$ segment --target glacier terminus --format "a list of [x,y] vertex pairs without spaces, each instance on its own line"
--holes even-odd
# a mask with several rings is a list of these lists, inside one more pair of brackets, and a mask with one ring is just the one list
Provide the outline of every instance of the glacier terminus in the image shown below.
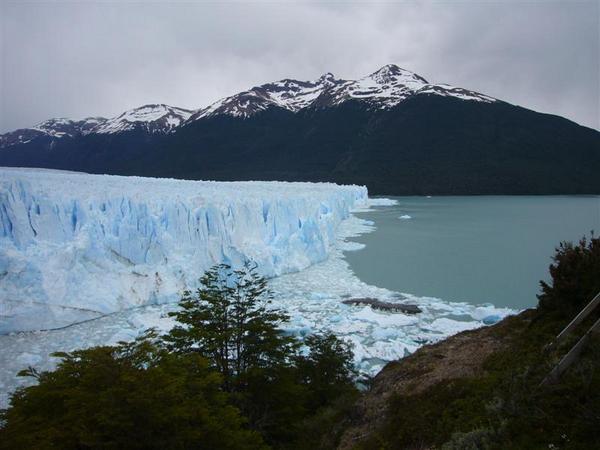
[[300,270],[327,258],[338,224],[349,216],[351,209],[366,204],[368,191],[362,186],[341,186],[325,183],[247,182],[211,182],[112,176],[30,169],[0,168],[0,333],[55,328],[130,308],[157,303],[176,302],[184,289],[194,287],[203,272],[215,263],[226,263],[236,267],[248,260],[256,263],[261,274],[271,277]]
[[[254,182],[217,182],[97,175],[41,169],[0,168],[0,349],[0,407],[8,404],[9,393],[19,386],[31,384],[32,380],[15,376],[18,371],[32,365],[41,370],[52,370],[57,362],[52,353],[133,340],[150,327],[166,332],[174,325],[167,313],[176,309],[182,290],[195,288],[203,271],[220,261],[236,267],[251,259],[270,280],[274,307],[282,309],[289,317],[282,329],[300,339],[315,332],[332,332],[352,344],[356,366],[361,373],[375,375],[386,362],[409,355],[424,343],[433,342],[460,331],[481,327],[490,316],[503,317],[515,311],[487,304],[477,305],[397,292],[364,283],[352,271],[343,253],[364,248],[351,238],[375,230],[372,222],[358,217],[352,212],[384,210],[396,200],[369,197],[366,187],[325,183]],[[349,306],[343,302],[350,298],[377,298],[385,301],[417,304],[422,313],[411,315],[378,311],[368,306]]]

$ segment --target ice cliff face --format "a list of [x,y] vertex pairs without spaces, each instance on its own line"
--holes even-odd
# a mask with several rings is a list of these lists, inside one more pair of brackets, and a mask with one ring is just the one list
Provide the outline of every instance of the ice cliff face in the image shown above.
[[176,301],[184,288],[193,288],[202,272],[215,263],[224,262],[237,266],[247,259],[255,260],[261,273],[271,276],[300,270],[327,257],[337,227],[353,207],[366,203],[367,192],[365,187],[327,184],[268,182],[210,182],[94,175],[33,169],[0,169],[0,333],[22,330],[54,328],[140,305]]

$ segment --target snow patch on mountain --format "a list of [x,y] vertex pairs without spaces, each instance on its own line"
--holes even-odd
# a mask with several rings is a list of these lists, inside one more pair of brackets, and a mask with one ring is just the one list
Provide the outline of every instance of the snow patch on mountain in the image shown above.
[[42,136],[58,139],[68,136],[73,137],[89,134],[113,134],[138,130],[150,133],[166,134],[174,131],[183,125],[205,118],[224,115],[240,118],[247,118],[270,108],[279,108],[295,113],[310,108],[325,108],[339,105],[350,100],[364,102],[374,109],[389,109],[414,96],[421,95],[434,95],[456,98],[465,101],[473,101],[490,103],[498,100],[476,92],[444,84],[432,84],[420,76],[390,63],[368,76],[355,80],[336,79],[333,74],[327,73],[314,81],[302,81],[291,79],[286,79],[261,85],[217,101],[207,107],[193,111],[161,104],[151,104],[127,111],[111,119],[97,118],[89,118],[79,121],[73,121],[69,119],[51,119],[31,128],[19,130],[0,136],[0,148],[26,143]]
[[47,120],[31,128],[17,130],[0,136],[0,148],[7,147],[17,144],[25,144],[35,139],[42,137],[53,139],[60,139],[66,137],[72,138],[92,134],[115,134],[138,129],[150,133],[166,134],[177,128],[192,115],[193,111],[161,104],[155,104],[144,106],[127,111],[115,117],[108,119],[101,117],[91,117],[76,121],[64,118],[56,118]]
[[201,274],[213,264],[224,262],[237,267],[247,259],[257,262],[260,273],[270,277],[300,270],[327,258],[339,224],[348,217],[352,208],[367,204],[367,189],[359,186],[342,186],[326,183],[246,182],[218,182],[93,175],[45,170],[0,168],[0,334],[13,331],[54,328],[137,306],[176,301],[183,289],[195,287]]
[[326,107],[340,104],[349,100],[357,100],[365,102],[378,109],[385,109],[390,108],[415,95],[424,94],[451,96],[464,100],[490,102],[496,101],[495,99],[470,91],[445,85],[437,85],[431,84],[422,77],[414,73],[394,65],[387,65],[377,71],[359,80],[343,82],[333,86],[323,94],[323,98],[318,101],[318,107]]
[[286,79],[258,86],[230,97],[219,100],[208,107],[200,110],[191,117],[190,122],[203,118],[223,114],[237,117],[246,118],[258,112],[263,111],[271,107],[277,107],[296,112],[309,106],[326,90],[343,82],[343,80],[338,80],[330,73],[326,73],[315,81],[302,81]]
[[111,134],[141,128],[150,133],[166,133],[171,131],[185,121],[192,115],[192,111],[163,104],[151,104],[127,111],[116,117],[107,120],[93,130],[94,133],[105,134]]
[[31,128],[17,130],[0,136],[0,148],[18,144],[25,144],[37,138],[44,137],[51,139],[60,139],[64,137],[70,137],[72,138],[87,134],[91,132],[108,119],[100,117],[91,117],[76,121],[64,118],[56,118],[47,120],[40,123]]
[[190,117],[189,122],[208,117],[220,115],[227,115],[235,117],[246,118],[272,107],[277,107],[293,112],[312,107],[325,108],[341,104],[349,100],[362,101],[377,109],[387,109],[395,106],[412,96],[426,94],[453,97],[468,101],[492,102],[497,101],[491,97],[471,91],[442,84],[431,84],[421,76],[392,64],[390,64],[369,75],[358,80],[347,80],[337,79],[329,72],[315,81],[302,81],[287,79],[255,87],[247,91],[219,100],[208,107],[200,110]]
[[497,101],[495,98],[482,94],[445,84],[441,84],[435,85],[427,84],[416,92],[417,95],[424,94],[430,94],[457,98],[463,100],[477,101],[481,102],[490,103]]
[[427,81],[423,78],[413,73],[393,65],[387,65],[370,75],[355,81],[349,81],[334,87],[329,94],[330,99],[329,104],[337,105],[351,99],[363,100],[383,108],[394,106],[415,93],[419,89],[426,85]]
[[66,118],[56,118],[47,120],[33,127],[32,130],[38,131],[49,136],[60,138],[66,136],[74,137],[81,134],[86,134],[95,129],[99,125],[105,122],[107,119],[100,117],[90,117],[78,121],[74,121]]

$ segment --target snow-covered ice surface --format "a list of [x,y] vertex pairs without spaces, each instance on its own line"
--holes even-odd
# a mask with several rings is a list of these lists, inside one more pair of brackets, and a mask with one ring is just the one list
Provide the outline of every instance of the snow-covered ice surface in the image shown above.
[[349,216],[351,208],[366,203],[367,189],[360,186],[341,186],[325,183],[246,182],[232,183],[125,177],[58,172],[46,170],[0,168],[0,334],[15,331],[55,328],[107,314],[149,304],[174,302],[185,287],[194,288],[201,274],[215,263],[228,263],[235,267],[247,260],[256,262],[262,274],[270,277],[301,270],[328,257],[338,224]]
[[[360,251],[360,246],[351,238],[374,230],[373,223],[351,215],[332,226],[333,234],[328,237],[326,253],[311,261],[302,259],[304,270],[281,275],[269,280],[275,299],[273,306],[282,309],[290,315],[290,322],[284,325],[287,331],[301,337],[319,330],[330,330],[354,344],[356,364],[363,373],[374,374],[388,361],[400,358],[412,352],[425,343],[433,342],[460,331],[474,328],[512,313],[512,310],[496,308],[490,304],[477,306],[466,303],[453,303],[434,298],[418,297],[365,284],[354,275],[343,256],[344,251]],[[48,355],[55,351],[68,351],[87,346],[113,344],[119,341],[132,339],[150,326],[167,331],[173,323],[165,314],[177,306],[173,303],[147,305],[120,311],[58,330],[11,333],[0,337],[0,407],[6,406],[10,392],[20,385],[31,383],[31,379],[14,377],[18,371],[30,365],[43,370],[52,368],[57,362]],[[345,298],[372,297],[388,301],[418,304],[423,312],[414,316],[373,310],[368,306],[349,306],[342,303]],[[367,208],[360,194],[351,187],[348,202],[354,195],[353,211]],[[305,183],[303,195],[318,195],[319,187]],[[373,199],[368,201],[369,206],[393,204],[385,199]],[[299,195],[299,184],[293,184],[294,191]],[[270,275],[282,273],[275,271]]]

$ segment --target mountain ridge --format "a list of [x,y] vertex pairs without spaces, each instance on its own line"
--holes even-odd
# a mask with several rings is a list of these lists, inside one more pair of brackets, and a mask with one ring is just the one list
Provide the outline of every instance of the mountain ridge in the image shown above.
[[[169,133],[180,127],[202,118],[223,115],[247,118],[270,107],[279,107],[295,113],[309,107],[328,107],[353,99],[365,101],[375,108],[390,108],[413,95],[428,94],[457,97],[466,100],[493,102],[498,100],[482,94],[444,84],[431,84],[421,76],[392,64],[388,64],[371,74],[356,80],[336,79],[332,73],[326,73],[314,81],[301,81],[288,78],[263,84],[221,99],[208,106],[193,110],[162,104],[147,104],[124,112],[112,118],[90,117],[79,120],[64,118],[52,118],[30,128],[22,128],[0,135],[0,148],[25,143],[43,134],[56,139],[66,136],[72,137],[81,134],[113,134],[131,130],[136,127],[141,127],[152,133]],[[62,131],[68,123],[71,127],[67,132]]]
[[148,105],[128,111],[112,119],[92,118],[81,121],[51,120],[28,130],[20,130],[0,136],[0,165],[49,168],[97,173],[227,181],[255,180],[318,181],[366,185],[372,194],[402,195],[553,194],[600,194],[600,132],[554,115],[540,113],[472,91],[447,85],[431,84],[424,78],[392,64],[358,80],[341,80],[328,73],[309,83],[288,79],[262,85],[220,100],[205,108],[193,111],[161,104]]

